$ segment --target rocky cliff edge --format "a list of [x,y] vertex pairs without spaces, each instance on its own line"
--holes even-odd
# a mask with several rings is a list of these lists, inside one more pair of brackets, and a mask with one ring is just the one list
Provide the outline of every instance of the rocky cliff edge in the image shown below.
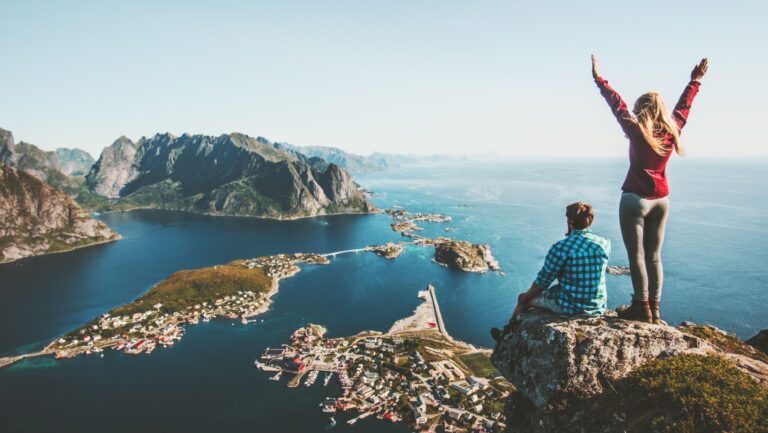
[[688,324],[676,327],[620,320],[613,311],[601,317],[568,318],[539,310],[534,310],[520,314],[505,331],[491,358],[499,371],[518,389],[506,405],[509,430],[513,432],[557,432],[724,431],[759,432],[768,429],[768,356],[713,327]]

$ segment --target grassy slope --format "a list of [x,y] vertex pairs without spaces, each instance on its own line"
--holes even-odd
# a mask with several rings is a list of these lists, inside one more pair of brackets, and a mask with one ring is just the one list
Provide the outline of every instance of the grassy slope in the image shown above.
[[198,269],[177,271],[169,277],[155,286],[135,301],[112,310],[111,314],[115,315],[130,314],[148,310],[158,303],[163,304],[163,311],[174,312],[205,302],[212,302],[221,297],[248,290],[260,293],[267,292],[272,286],[272,281],[261,268],[247,269],[241,265],[242,261],[237,260],[224,265],[220,265]]
[[[687,354],[651,361],[613,385],[616,392],[607,392],[595,401],[587,415],[577,423],[588,431],[609,431],[679,433],[710,433],[721,432],[758,433],[768,431],[768,392],[747,375],[734,367],[729,361],[717,356]],[[616,423],[617,418],[625,418],[624,422]]]

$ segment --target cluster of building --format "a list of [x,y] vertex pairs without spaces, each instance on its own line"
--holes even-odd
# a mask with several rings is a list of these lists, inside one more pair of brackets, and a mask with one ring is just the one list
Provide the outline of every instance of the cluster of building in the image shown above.
[[280,254],[269,256],[260,257],[243,261],[243,266],[249,269],[259,268],[263,268],[267,276],[277,280],[289,277],[298,272],[297,262],[302,262],[312,264],[328,264],[329,262],[327,258],[319,254],[311,253],[297,253],[293,254]]
[[399,256],[403,252],[404,248],[404,244],[398,243],[389,242],[382,245],[369,246],[365,248],[367,252],[368,251],[373,252],[381,256],[389,259],[393,259]]
[[258,292],[247,290],[217,298],[210,302],[202,302],[181,310],[173,312],[164,311],[161,303],[154,304],[150,310],[121,315],[104,314],[87,326],[76,331],[53,342],[49,347],[54,351],[57,358],[67,358],[81,354],[101,353],[106,347],[132,354],[151,353],[157,346],[170,347],[184,335],[184,323],[197,324],[201,320],[206,322],[215,317],[242,318],[245,322],[247,317],[257,314],[267,305]]
[[[150,353],[157,347],[170,347],[184,335],[183,325],[209,321],[215,317],[240,318],[243,323],[248,323],[248,319],[266,310],[269,305],[268,295],[262,295],[263,288],[254,288],[254,290],[245,290],[229,293],[206,292],[203,298],[190,305],[190,301],[183,299],[171,306],[158,303],[151,306],[144,306],[145,298],[107,313],[85,326],[50,343],[41,353],[53,353],[58,358],[68,358],[82,354],[100,353],[109,348],[132,354]],[[245,260],[238,264],[248,269],[263,268],[265,275],[275,281],[291,276],[300,270],[295,263],[302,262],[317,264],[325,264],[329,262],[324,256],[317,254],[295,253],[297,254],[281,254]],[[128,310],[127,314],[115,313]]]
[[451,221],[452,217],[442,214],[420,213],[411,213],[406,210],[407,209],[393,208],[385,211],[391,218],[397,221],[416,221],[439,222],[444,222]]
[[306,372],[325,372],[327,378],[337,373],[343,391],[342,395],[327,399],[320,404],[324,412],[356,410],[357,415],[346,422],[353,424],[360,419],[373,416],[394,422],[402,420],[411,421],[421,431],[460,431],[501,432],[506,425],[501,409],[510,390],[502,379],[476,377],[464,366],[451,349],[431,347],[429,341],[411,335],[385,334],[366,334],[351,338],[327,339],[323,337],[324,329],[316,325],[309,325],[293,333],[290,343],[278,349],[268,349],[256,364],[262,369],[277,372],[273,379],[284,373],[294,374],[288,386],[297,386]]

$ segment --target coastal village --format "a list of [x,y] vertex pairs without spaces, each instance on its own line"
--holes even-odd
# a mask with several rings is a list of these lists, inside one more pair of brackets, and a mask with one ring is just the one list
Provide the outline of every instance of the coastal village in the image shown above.
[[[51,355],[61,359],[82,355],[101,354],[104,350],[111,349],[129,354],[149,354],[159,347],[173,347],[185,334],[185,325],[206,322],[218,317],[241,321],[245,325],[255,316],[268,310],[280,280],[291,276],[300,271],[298,264],[329,264],[329,258],[345,253],[372,252],[388,259],[397,258],[408,245],[435,247],[434,263],[468,272],[485,272],[498,269],[498,265],[490,253],[489,247],[443,237],[425,239],[409,231],[401,234],[414,240],[409,242],[399,242],[323,254],[309,253],[280,254],[230,262],[222,265],[176,272],[134,301],[109,311],[87,324],[53,341],[39,351],[0,359],[0,368],[28,358]],[[451,221],[451,217],[439,214],[410,213],[403,209],[390,209],[385,212],[397,223],[414,224],[414,221],[439,222]]]
[[299,271],[298,263],[319,264],[329,264],[328,258],[318,254],[297,253],[268,256],[245,260],[237,260],[228,264],[193,270],[178,272],[159,284],[135,301],[104,314],[90,323],[52,342],[39,352],[20,356],[0,359],[0,367],[31,356],[54,355],[57,359],[68,358],[83,354],[98,354],[109,348],[129,354],[149,354],[159,347],[171,347],[185,334],[183,325],[209,321],[219,316],[240,321],[246,325],[252,317],[264,312],[269,308],[271,296],[276,293],[279,280],[292,276]]
[[488,352],[452,339],[445,330],[433,286],[418,293],[424,301],[411,316],[396,322],[387,333],[365,332],[349,338],[325,338],[326,329],[319,325],[309,324],[295,331],[290,338],[290,343],[278,348],[267,348],[255,363],[256,367],[268,373],[272,381],[289,376],[287,387],[312,386],[322,374],[325,387],[336,377],[341,387],[341,395],[330,396],[319,403],[319,409],[329,415],[328,428],[336,425],[338,413],[350,412],[346,421],[351,426],[367,416],[393,422],[408,422],[420,431],[441,432],[501,432],[505,427],[503,408],[505,399],[514,388],[491,366]]

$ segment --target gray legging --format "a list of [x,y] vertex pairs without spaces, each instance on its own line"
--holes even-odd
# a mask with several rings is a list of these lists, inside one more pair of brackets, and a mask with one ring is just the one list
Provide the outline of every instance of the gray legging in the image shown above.
[[620,223],[623,239],[627,252],[629,262],[634,293],[634,300],[658,300],[661,295],[663,280],[663,270],[661,260],[661,251],[664,238],[666,222],[669,212],[669,201],[668,197],[652,200],[645,199],[633,193],[624,192],[621,197],[619,209]]

